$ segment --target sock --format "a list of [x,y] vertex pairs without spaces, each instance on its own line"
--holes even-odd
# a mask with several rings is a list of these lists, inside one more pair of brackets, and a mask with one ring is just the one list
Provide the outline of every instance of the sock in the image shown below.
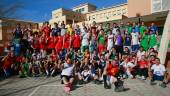
[[48,69],[47,71],[46,69],[46,74],[49,75]]
[[107,77],[106,75],[103,75],[104,86],[107,86],[107,79],[106,81]]
[[51,74],[52,76],[55,72],[55,71],[54,69]]

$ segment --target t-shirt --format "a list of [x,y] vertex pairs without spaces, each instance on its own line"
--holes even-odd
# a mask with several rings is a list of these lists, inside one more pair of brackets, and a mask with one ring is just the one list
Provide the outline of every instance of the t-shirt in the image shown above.
[[123,39],[121,35],[117,35],[116,38],[115,45],[121,46],[122,44],[123,46],[122,42],[123,44]]
[[130,62],[126,63],[127,62],[123,62],[119,65],[121,65],[125,68],[130,68],[128,67],[132,68],[136,66],[134,64]]
[[158,30],[157,26],[151,26],[150,29],[151,30],[154,32],[155,35]]
[[153,48],[157,43],[157,38],[156,34],[152,34],[151,36],[150,34],[150,42],[149,43],[151,48]]
[[139,33],[140,32],[140,28],[137,24],[135,27],[135,32]]
[[113,44],[113,35],[108,35],[108,42],[109,44]]
[[141,26],[140,29],[140,33],[143,37],[145,30],[146,32],[147,27],[146,29],[146,26]]
[[153,70],[153,74],[160,76],[163,76],[165,71],[166,71],[165,68],[165,66],[161,64],[158,65],[154,64],[153,66],[152,64],[151,70]]
[[148,62],[146,60],[142,60],[138,62],[140,68],[147,68],[148,66]]
[[71,76],[73,73],[74,66],[75,65],[71,64],[64,63],[64,67],[62,71],[61,75]]
[[99,44],[105,44],[105,40],[104,35],[100,35],[99,38]]
[[83,34],[83,35],[82,39],[83,37],[82,42],[82,46],[88,46],[89,44],[88,39],[89,41],[89,33],[87,33]]
[[67,29],[63,28],[61,30],[61,36],[64,36],[66,34],[66,30]]
[[127,46],[131,46],[131,37],[130,36],[126,36],[124,40],[124,45]]
[[117,35],[117,32],[118,28],[113,28],[112,30],[112,34],[115,35]]
[[137,53],[137,57],[140,62],[142,55],[145,55],[145,51],[142,51],[141,53],[140,49]]
[[133,33],[131,33],[132,39],[132,45],[136,45],[140,43],[139,42],[138,33],[131,32]]

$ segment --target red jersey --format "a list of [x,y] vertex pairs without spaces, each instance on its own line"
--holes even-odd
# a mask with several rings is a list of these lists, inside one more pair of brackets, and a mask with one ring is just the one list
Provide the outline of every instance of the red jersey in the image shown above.
[[63,47],[63,36],[57,36],[56,39],[57,42],[55,46],[56,52],[62,51],[61,50]]
[[107,70],[107,74],[113,76],[115,76],[119,71],[119,67],[118,66],[114,66],[111,64],[109,64]]
[[33,42],[33,47],[36,49],[40,49],[40,43],[38,39],[39,38],[35,38]]
[[140,68],[148,68],[148,61],[144,60],[140,60],[138,63]]
[[55,47],[55,38],[53,37],[49,37],[48,40],[48,49],[54,49]]
[[50,56],[52,60],[52,61],[56,61],[57,60],[57,56],[54,52],[53,54],[50,55],[52,56]]
[[49,37],[50,36],[51,28],[48,26],[44,26],[46,27],[43,27],[42,31],[45,32],[46,36]]
[[79,35],[75,34],[73,38],[73,47],[76,48],[80,48],[81,44],[81,40]]
[[71,46],[71,40],[70,42],[71,38],[70,34],[66,34],[64,38],[65,39],[64,42],[64,47],[65,49],[69,49]]
[[14,57],[8,56],[7,56],[3,62],[3,69],[7,70],[11,68],[11,64],[13,64],[15,59]]
[[40,49],[46,49],[46,41],[44,37],[40,37]]

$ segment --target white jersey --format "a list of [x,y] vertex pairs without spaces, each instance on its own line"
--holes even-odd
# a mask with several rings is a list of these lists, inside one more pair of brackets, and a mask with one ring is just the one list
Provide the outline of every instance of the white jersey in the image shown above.
[[137,53],[138,62],[139,61],[140,61],[142,56],[145,55],[145,51],[142,51],[141,53],[140,49]]
[[108,35],[108,41],[107,50],[110,50],[113,46],[113,35]]
[[75,65],[71,64],[64,63],[64,67],[61,73],[61,75],[71,76],[73,73],[74,66]]
[[117,35],[118,31],[117,33],[118,28],[113,28],[112,30],[112,34],[115,35]]
[[132,33],[134,32],[131,33],[132,39],[132,45],[136,45],[140,43],[139,42],[138,33]]
[[126,63],[127,62],[123,62],[119,65],[121,65],[125,68],[130,68],[128,67],[132,68],[136,66],[134,64],[130,62]]
[[82,46],[88,46],[89,44],[89,40],[88,42],[89,38],[89,33],[85,33],[83,34],[82,35]]
[[158,65],[154,64],[153,66],[152,64],[151,70],[153,70],[153,74],[157,75],[158,76],[163,76],[165,71],[166,71],[165,68],[165,66],[161,64]]

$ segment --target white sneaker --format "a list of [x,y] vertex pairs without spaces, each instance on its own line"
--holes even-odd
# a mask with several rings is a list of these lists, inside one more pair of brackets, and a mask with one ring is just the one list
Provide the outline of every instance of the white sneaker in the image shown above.
[[129,75],[129,76],[132,80],[133,76],[133,75]]
[[137,75],[136,74],[136,78],[141,79],[141,76]]
[[142,80],[146,80],[145,76],[142,76],[141,78]]

